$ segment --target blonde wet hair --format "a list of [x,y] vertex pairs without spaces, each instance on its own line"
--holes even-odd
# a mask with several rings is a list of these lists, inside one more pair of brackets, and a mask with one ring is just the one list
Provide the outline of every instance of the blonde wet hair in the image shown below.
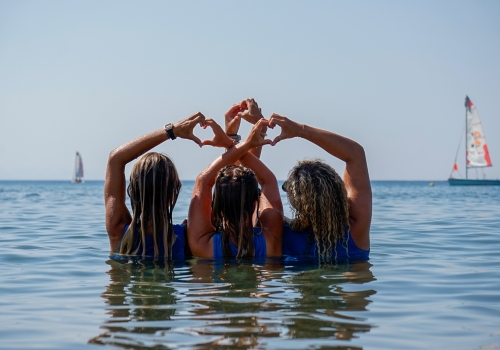
[[347,250],[347,236],[346,231],[349,227],[349,205],[344,182],[337,172],[329,165],[317,159],[299,161],[295,167],[291,169],[287,179],[283,185],[283,189],[287,194],[288,200],[292,208],[293,218],[290,224],[292,230],[297,231],[309,230],[313,232],[315,241],[317,245],[319,258],[324,261],[337,260],[336,244],[340,242]]
[[131,223],[123,237],[119,252],[123,254],[140,255],[144,256],[146,252],[145,238],[148,227],[152,225],[154,246],[154,257],[159,259],[159,240],[163,236],[164,259],[169,259],[172,255],[172,247],[175,240],[175,235],[173,231],[172,213],[182,186],[175,166],[171,159],[164,154],[153,152],[149,152],[140,157],[134,165],[131,172],[127,192],[130,198],[133,214]]

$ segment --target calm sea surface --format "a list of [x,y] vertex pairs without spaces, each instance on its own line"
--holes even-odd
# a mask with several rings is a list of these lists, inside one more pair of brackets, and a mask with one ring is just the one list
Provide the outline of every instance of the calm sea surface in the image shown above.
[[[164,266],[117,263],[108,259],[108,241],[104,225],[103,182],[72,183],[68,182],[0,181],[0,349],[69,349],[107,347],[115,349],[223,349],[228,348],[251,349],[500,349],[500,187],[450,187],[446,182],[436,182],[433,188],[426,182],[373,182],[374,208],[371,235],[371,260],[367,263],[322,266],[275,262],[264,264],[223,264],[195,259]],[[181,222],[186,216],[193,182],[185,182],[175,213],[174,222]]]

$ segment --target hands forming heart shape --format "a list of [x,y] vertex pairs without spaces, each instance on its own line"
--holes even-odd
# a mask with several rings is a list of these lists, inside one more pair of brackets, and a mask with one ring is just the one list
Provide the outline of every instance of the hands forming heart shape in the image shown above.
[[[200,112],[194,114],[187,118],[176,123],[174,126],[176,136],[182,138],[192,140],[200,146],[208,145],[216,147],[231,147],[233,140],[227,135],[237,134],[241,123],[241,118],[254,125],[245,142],[249,142],[252,147],[257,147],[269,144],[273,146],[279,142],[286,139],[296,137],[303,137],[305,132],[305,125],[290,120],[286,117],[273,113],[268,120],[264,119],[260,109],[254,99],[247,99],[238,104],[234,104],[225,114],[225,132],[222,128],[215,120],[207,118]],[[192,132],[197,125],[205,129],[209,126],[214,133],[213,139],[202,141]],[[277,124],[281,130],[279,135],[272,140],[265,139],[267,128],[274,129]]]

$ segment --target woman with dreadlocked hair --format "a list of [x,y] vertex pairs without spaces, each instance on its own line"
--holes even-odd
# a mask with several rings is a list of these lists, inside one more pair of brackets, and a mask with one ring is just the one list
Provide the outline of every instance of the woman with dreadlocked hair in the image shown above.
[[337,134],[295,122],[283,116],[274,113],[268,122],[271,128],[277,125],[281,127],[281,134],[273,140],[273,145],[288,138],[300,137],[317,145],[332,155],[346,162],[343,180],[332,167],[318,160],[302,160],[292,169],[282,187],[287,195],[294,217],[289,224],[285,224],[283,235],[283,255],[294,256],[314,256],[325,262],[347,260],[369,260],[370,240],[369,235],[372,211],[372,193],[364,149],[356,142]]
[[[274,175],[258,158],[247,152],[256,147],[271,144],[271,140],[264,139],[267,122],[263,119],[255,124],[246,140],[238,144],[229,137],[215,121],[207,119],[205,124],[214,130],[214,139],[202,144],[227,148],[226,153],[216,159],[204,170],[196,178],[188,215],[188,239],[190,248],[194,256],[205,258],[252,258],[281,256],[283,223],[282,205],[277,181]],[[249,167],[233,165],[237,160]],[[215,185],[214,192],[212,198],[212,189]],[[262,189],[259,194],[259,183]]]
[[107,165],[104,192],[106,211],[106,227],[110,244],[110,249],[114,257],[116,253],[127,255],[134,255],[162,260],[184,259],[185,246],[184,231],[183,225],[173,225],[172,218],[172,212],[181,188],[181,184],[174,164],[166,155],[155,152],[149,152],[143,155],[134,165],[130,175],[130,180],[127,190],[131,203],[132,217],[125,203],[126,195],[125,166],[137,157],[163,142],[169,139],[173,140],[178,137],[194,141],[201,147],[202,143],[193,133],[194,128],[197,124],[204,126],[205,117],[199,112],[173,125],[169,123],[163,128],[152,132],[128,142],[117,148],[110,153]]

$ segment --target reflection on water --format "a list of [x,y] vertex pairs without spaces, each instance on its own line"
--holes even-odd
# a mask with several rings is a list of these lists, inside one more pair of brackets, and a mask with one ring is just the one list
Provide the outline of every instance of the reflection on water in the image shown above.
[[369,288],[369,282],[376,280],[370,270],[371,264],[366,262],[351,264],[326,266],[310,265],[289,265],[279,261],[269,261],[263,264],[249,263],[235,263],[194,259],[175,265],[156,266],[152,264],[108,262],[110,283],[102,294],[109,317],[102,325],[103,333],[91,339],[89,343],[131,348],[256,348],[320,348],[331,347],[357,349],[349,341],[371,330],[372,325],[367,322],[367,307],[371,302],[370,297],[377,292]]

